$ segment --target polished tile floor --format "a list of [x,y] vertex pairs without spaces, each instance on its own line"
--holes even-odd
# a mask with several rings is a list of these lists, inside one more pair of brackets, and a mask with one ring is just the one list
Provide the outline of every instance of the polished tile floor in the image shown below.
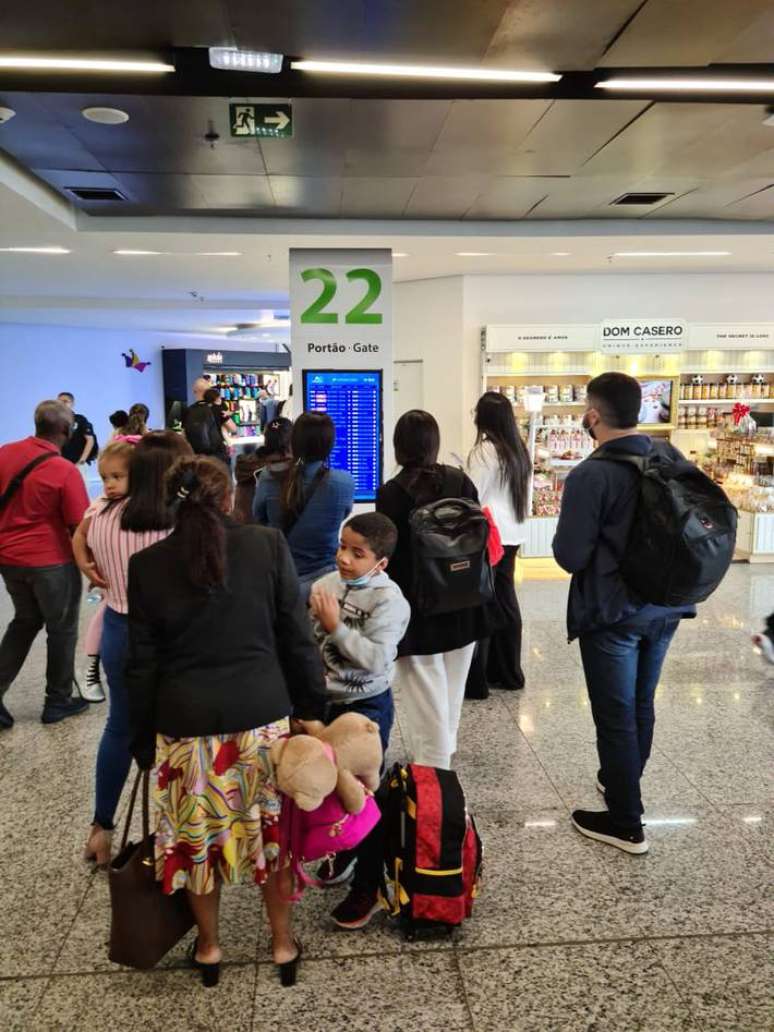
[[[486,843],[485,883],[474,916],[455,942],[405,945],[381,915],[362,933],[338,933],[325,918],[339,894],[309,891],[296,916],[306,955],[297,989],[280,991],[266,954],[267,938],[256,892],[248,887],[225,893],[222,931],[228,964],[218,990],[205,991],[181,964],[182,946],[151,974],[120,970],[106,960],[108,905],[106,878],[85,868],[78,858],[90,813],[92,762],[105,708],[50,728],[39,725],[44,648],[40,642],[5,701],[18,720],[14,731],[0,735],[0,1029],[48,1032],[145,1030],[246,1032],[276,1028],[288,1032],[468,1032],[762,1031],[772,1026],[772,826],[774,677],[749,648],[749,636],[774,603],[774,567],[734,566],[722,588],[677,635],[659,688],[656,748],[644,780],[650,855],[632,858],[577,836],[567,816],[574,806],[596,807],[594,734],[577,651],[562,633],[566,582],[528,579],[519,588],[525,619],[526,691],[465,704],[457,765]],[[8,617],[7,598],[1,595],[0,624]],[[399,756],[403,745],[396,729],[393,751]]]

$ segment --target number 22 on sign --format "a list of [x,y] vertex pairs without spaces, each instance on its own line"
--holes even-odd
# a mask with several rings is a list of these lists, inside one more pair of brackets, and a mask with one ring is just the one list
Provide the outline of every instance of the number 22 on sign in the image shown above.
[[[339,322],[339,312],[326,310],[328,305],[333,301],[337,292],[337,283],[335,275],[328,269],[319,267],[306,269],[301,272],[301,279],[305,282],[316,280],[322,285],[319,295],[301,314],[300,320],[301,324],[334,324]],[[362,281],[366,288],[364,295],[344,316],[344,322],[348,324],[381,324],[383,320],[382,313],[369,311],[381,294],[382,288],[381,277],[371,268],[357,268],[348,271],[345,278],[350,282]]]

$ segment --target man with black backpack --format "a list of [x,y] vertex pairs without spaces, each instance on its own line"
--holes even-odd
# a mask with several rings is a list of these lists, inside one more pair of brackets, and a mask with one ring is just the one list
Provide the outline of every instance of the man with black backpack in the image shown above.
[[640,383],[626,374],[605,373],[589,382],[583,426],[598,444],[596,451],[567,476],[553,549],[557,562],[572,575],[567,616],[569,640],[578,638],[596,731],[600,766],[596,788],[605,795],[608,811],[574,811],[572,821],[579,833],[636,855],[647,852],[648,845],[643,832],[640,779],[650,754],[655,720],[654,697],[665,656],[681,618],[695,616],[695,602],[702,601],[717,587],[733,556],[737,514],[718,487],[666,441],[653,440],[637,429],[641,400]]
[[187,408],[182,420],[182,428],[185,436],[195,453],[220,459],[230,468],[228,452],[223,436],[220,420],[214,411],[213,406],[204,400],[204,394],[212,386],[206,378],[200,377],[195,380],[192,388],[195,400],[193,404]]

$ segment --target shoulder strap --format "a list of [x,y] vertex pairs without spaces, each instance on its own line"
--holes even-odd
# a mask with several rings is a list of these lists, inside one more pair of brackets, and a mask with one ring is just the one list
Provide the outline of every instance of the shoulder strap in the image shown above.
[[592,452],[588,458],[592,460],[605,460],[627,465],[636,469],[639,473],[644,473],[648,466],[650,461],[650,456],[640,456],[631,454],[611,452],[607,452],[603,448]]
[[286,514],[283,520],[282,529],[286,537],[288,536],[302,515],[319,486],[329,470],[326,466],[321,466],[314,478],[305,497],[301,507],[295,514]]
[[49,459],[56,457],[56,453],[50,452],[45,452],[31,461],[12,477],[6,490],[0,497],[0,511],[2,511],[9,503],[27,476],[38,466]]

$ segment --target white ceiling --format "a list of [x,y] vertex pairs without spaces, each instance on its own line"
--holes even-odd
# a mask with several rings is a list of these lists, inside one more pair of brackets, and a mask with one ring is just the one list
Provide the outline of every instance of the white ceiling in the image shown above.
[[[453,275],[606,273],[774,272],[774,226],[770,223],[646,222],[574,221],[530,223],[390,222],[181,218],[153,219],[77,217],[57,198],[25,180],[17,170],[0,166],[0,247],[60,245],[72,249],[67,256],[46,256],[0,253],[0,321],[79,326],[146,329],[193,334],[221,334],[224,327],[259,321],[261,311],[287,307],[289,247],[388,247],[409,257],[394,259],[396,282]],[[614,251],[730,251],[729,257],[613,258]],[[119,257],[111,252],[123,248],[166,252],[159,256]],[[240,251],[239,257],[201,257],[195,252]],[[488,252],[480,257],[458,257],[457,251]],[[273,339],[283,335],[272,329]]]

